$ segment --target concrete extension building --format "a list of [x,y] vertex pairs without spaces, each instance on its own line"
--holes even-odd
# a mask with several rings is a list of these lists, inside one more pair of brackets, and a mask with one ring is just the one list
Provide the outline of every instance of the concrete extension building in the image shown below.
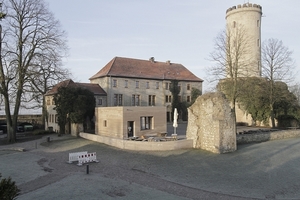
[[97,121],[95,128],[95,134],[103,136],[122,139],[126,139],[130,137],[137,137],[164,134],[167,132],[166,115],[166,107],[160,106],[147,107],[145,106],[122,106],[118,107],[100,107],[96,108],[95,113],[95,117]]

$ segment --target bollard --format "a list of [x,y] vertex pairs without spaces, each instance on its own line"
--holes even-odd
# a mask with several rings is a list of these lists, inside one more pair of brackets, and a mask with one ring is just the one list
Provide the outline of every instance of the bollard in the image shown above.
[[87,164],[86,167],[86,173],[89,174],[89,164]]

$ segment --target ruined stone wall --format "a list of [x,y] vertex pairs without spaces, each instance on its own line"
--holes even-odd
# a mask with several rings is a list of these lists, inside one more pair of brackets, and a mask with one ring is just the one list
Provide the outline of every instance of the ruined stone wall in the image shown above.
[[188,123],[186,135],[188,139],[193,139],[193,148],[199,148],[210,151],[216,153],[224,153],[231,152],[236,150],[236,134],[234,121],[234,117],[232,113],[229,104],[223,93],[217,92],[215,93],[210,93],[199,96],[195,102],[192,106],[188,108]]

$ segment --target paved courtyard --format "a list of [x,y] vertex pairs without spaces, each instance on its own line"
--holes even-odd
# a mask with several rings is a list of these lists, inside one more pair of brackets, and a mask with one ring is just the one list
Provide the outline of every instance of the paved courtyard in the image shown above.
[[[255,144],[239,145],[237,152],[219,155],[197,149],[187,149],[172,151],[139,152],[122,150],[98,143],[67,135],[60,137],[52,134],[50,143],[44,138],[34,141],[10,145],[0,146],[0,173],[5,177],[11,176],[21,190],[20,200],[43,199],[143,199],[181,199],[288,199],[300,199],[300,179],[299,175],[300,169],[300,138],[281,140]],[[68,164],[68,153],[80,151],[96,152],[99,163],[90,163],[88,175],[86,165],[80,167],[75,164]],[[16,151],[21,148],[25,148],[24,152]]]

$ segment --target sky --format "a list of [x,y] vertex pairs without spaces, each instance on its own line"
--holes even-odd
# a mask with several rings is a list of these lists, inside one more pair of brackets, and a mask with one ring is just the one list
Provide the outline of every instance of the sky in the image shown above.
[[[213,51],[215,38],[225,27],[225,16],[227,8],[249,2],[246,0],[130,0],[89,0],[85,1],[73,0],[44,0],[49,4],[49,9],[60,22],[63,30],[67,32],[69,51],[69,56],[63,60],[64,67],[70,69],[73,81],[89,83],[89,79],[116,56],[147,60],[151,57],[163,62],[169,60],[173,63],[179,63],[183,65],[198,77],[204,80],[203,87],[204,91],[209,88],[206,79],[206,69],[213,65],[209,58],[209,54]],[[295,75],[300,69],[300,41],[299,37],[300,27],[300,14],[299,10],[300,0],[256,0],[249,3],[261,4],[263,13],[261,34],[263,41],[269,38],[274,38],[282,41],[284,45],[294,52],[292,56],[295,62]],[[300,73],[296,77],[296,81],[300,80]]]

